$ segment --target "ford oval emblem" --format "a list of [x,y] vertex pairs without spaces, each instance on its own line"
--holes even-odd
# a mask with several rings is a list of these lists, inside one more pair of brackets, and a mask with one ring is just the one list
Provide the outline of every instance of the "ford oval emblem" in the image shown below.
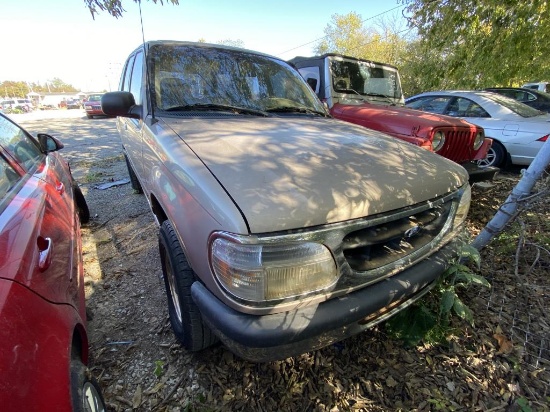
[[417,225],[415,226],[414,226],[405,231],[404,236],[405,239],[410,239],[415,236],[419,234],[421,230],[421,226]]

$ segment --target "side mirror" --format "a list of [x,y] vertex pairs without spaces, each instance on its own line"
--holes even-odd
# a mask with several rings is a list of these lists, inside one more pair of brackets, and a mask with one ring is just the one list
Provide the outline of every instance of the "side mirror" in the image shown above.
[[101,101],[102,110],[106,115],[134,118],[138,119],[141,118],[141,106],[135,104],[134,96],[130,92],[120,91],[108,92],[102,96]]
[[40,146],[43,153],[54,152],[52,151],[57,151],[63,148],[64,146],[62,142],[56,138],[48,134],[40,133],[36,135]]

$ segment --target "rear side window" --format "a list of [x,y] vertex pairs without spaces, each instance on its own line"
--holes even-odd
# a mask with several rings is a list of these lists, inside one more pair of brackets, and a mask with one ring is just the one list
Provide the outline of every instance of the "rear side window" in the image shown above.
[[320,72],[318,67],[313,66],[311,67],[304,67],[299,69],[299,71],[302,76],[314,91],[315,93],[319,93],[320,83]]
[[32,169],[41,159],[43,155],[36,141],[29,136],[19,127],[5,118],[0,116],[0,145],[4,147],[12,157],[27,170]]

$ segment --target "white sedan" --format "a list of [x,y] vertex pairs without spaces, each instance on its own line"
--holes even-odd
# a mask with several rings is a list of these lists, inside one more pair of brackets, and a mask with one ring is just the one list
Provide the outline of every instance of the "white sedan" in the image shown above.
[[529,165],[550,135],[550,114],[539,111],[512,99],[495,93],[483,91],[437,91],[419,94],[406,99],[406,106],[414,109],[463,118],[469,122],[484,128],[486,137],[493,138],[493,143],[486,159],[480,161],[481,165],[503,167],[508,164],[521,165]]

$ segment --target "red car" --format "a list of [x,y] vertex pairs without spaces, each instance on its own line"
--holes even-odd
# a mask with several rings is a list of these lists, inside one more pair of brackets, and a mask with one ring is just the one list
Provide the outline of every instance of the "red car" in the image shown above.
[[84,110],[85,108],[87,118],[92,118],[95,116],[105,116],[105,115],[102,109],[101,102],[101,98],[103,94],[90,94],[84,104]]
[[57,152],[64,145],[52,136],[40,133],[37,140],[4,115],[0,115],[0,370],[0,409],[4,411],[104,411],[105,407],[100,391],[87,369],[88,355],[88,344],[81,248],[80,223],[89,219],[89,211],[82,193],[73,179],[68,164]]

